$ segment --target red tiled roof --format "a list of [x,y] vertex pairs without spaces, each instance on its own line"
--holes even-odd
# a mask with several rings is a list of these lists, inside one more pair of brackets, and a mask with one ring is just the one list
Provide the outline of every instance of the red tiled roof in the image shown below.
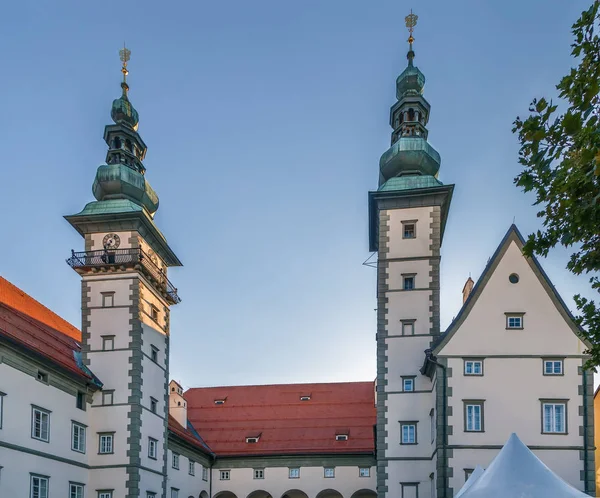
[[[374,428],[376,417],[373,382],[351,382],[347,383],[303,384],[193,388],[183,394],[188,403],[188,418],[217,456],[313,454],[337,454],[341,453],[370,454],[374,452]],[[346,432],[350,435],[348,441],[336,441],[335,435]],[[260,435],[258,443],[246,443],[246,438]],[[227,398],[224,404],[216,405],[214,400]],[[310,401],[300,401],[300,396],[310,395]]]
[[203,452],[208,455],[212,454],[210,450],[206,444],[189,429],[182,426],[173,416],[169,414],[168,419],[168,429],[176,435],[199,449]]
[[60,317],[27,294],[2,277],[0,277],[0,302],[19,311],[24,314],[74,339],[79,342],[81,341],[81,332],[71,324]]

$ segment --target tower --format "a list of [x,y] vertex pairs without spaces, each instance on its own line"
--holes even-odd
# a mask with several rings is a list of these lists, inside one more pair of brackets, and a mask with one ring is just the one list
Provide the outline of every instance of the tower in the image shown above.
[[440,154],[427,142],[430,105],[423,95],[425,76],[414,64],[413,31],[418,17],[412,13],[405,19],[409,32],[408,65],[396,80],[397,101],[390,109],[390,124],[392,128],[391,146],[381,157],[379,165],[379,188],[369,193],[369,228],[370,250],[377,252],[377,484],[379,497],[432,498],[440,494],[436,491],[445,485],[446,475],[436,468],[444,465],[443,458],[437,458],[436,448],[443,444],[443,437],[438,435],[438,426],[435,389],[431,380],[418,372],[423,364],[424,352],[440,333],[440,249],[454,185],[443,185],[437,178],[440,165]]
[[64,218],[84,237],[86,250],[72,253],[67,262],[82,278],[82,360],[104,383],[104,389],[94,395],[88,432],[89,462],[91,469],[89,487],[97,496],[135,498],[148,495],[166,496],[168,399],[169,308],[180,301],[177,290],[167,278],[167,267],[182,265],[153,221],[159,202],[157,195],[146,180],[143,162],[147,148],[138,132],[139,116],[129,100],[127,79],[130,51],[124,47],[120,52],[123,76],[121,97],[113,101],[111,114],[114,124],[105,126],[104,139],[108,146],[106,164],[99,166],[92,189],[96,200],[87,204],[81,212]]

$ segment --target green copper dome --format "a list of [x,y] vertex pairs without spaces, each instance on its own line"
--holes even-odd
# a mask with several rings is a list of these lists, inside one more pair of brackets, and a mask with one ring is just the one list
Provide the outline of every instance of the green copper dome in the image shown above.
[[127,93],[128,87],[124,81],[122,84],[123,92],[122,96],[119,98],[114,100],[112,104],[111,117],[116,124],[124,124],[136,130],[139,122],[139,115],[128,99]]
[[409,60],[409,65],[399,76],[396,81],[396,89],[397,87],[396,95],[398,100],[402,99],[402,97],[409,95],[417,95],[422,93],[425,83],[425,76],[417,67],[413,66],[411,58]]
[[418,137],[402,136],[381,156],[379,165],[381,174],[385,179],[410,174],[436,176],[439,170],[441,161],[439,153],[422,137]]

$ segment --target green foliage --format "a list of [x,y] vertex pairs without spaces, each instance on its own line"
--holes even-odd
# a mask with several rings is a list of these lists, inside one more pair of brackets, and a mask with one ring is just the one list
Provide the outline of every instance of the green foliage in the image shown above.
[[[529,236],[525,246],[525,254],[547,256],[549,250],[559,244],[574,249],[566,268],[575,274],[589,273],[592,288],[600,292],[598,273],[600,269],[600,97],[600,39],[597,32],[600,28],[599,0],[595,0],[590,8],[583,12],[572,28],[574,39],[572,54],[578,63],[558,84],[559,95],[566,105],[564,114],[557,113],[558,105],[544,98],[534,99],[529,109],[529,116],[524,120],[518,117],[514,123],[513,132],[518,134],[520,144],[519,161],[525,168],[515,179],[516,185],[536,194],[535,204],[541,208],[537,215],[543,220],[543,229]],[[579,312],[577,321],[584,329],[583,337],[590,343],[589,353],[591,357],[586,366],[590,368],[600,365],[600,309],[595,303],[577,294],[574,299]]]

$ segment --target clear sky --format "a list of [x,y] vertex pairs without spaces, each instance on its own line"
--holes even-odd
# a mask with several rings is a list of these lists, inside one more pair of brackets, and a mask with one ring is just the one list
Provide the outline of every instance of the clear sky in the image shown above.
[[[187,386],[375,379],[375,270],[361,264],[369,257],[367,235],[367,191],[377,188],[378,158],[390,146],[389,108],[395,101],[394,80],[406,65],[407,35],[403,19],[412,6],[420,18],[415,33],[416,63],[426,76],[425,96],[432,105],[429,140],[442,155],[441,182],[457,184],[442,250],[442,328],[448,324],[460,307],[462,286],[470,273],[476,279],[513,220],[525,235],[539,226],[531,200],[512,184],[518,171],[518,143],[510,128],[516,115],[524,115],[533,96],[554,96],[554,86],[572,65],[570,26],[590,2],[577,0],[431,1],[366,0],[70,1],[24,1],[3,3],[0,25],[3,74],[0,83],[2,97],[0,206],[1,212],[0,274],[79,327],[80,323],[80,278],[64,263],[71,249],[83,250],[83,241],[61,216],[78,212],[92,199],[91,186],[96,169],[104,160],[103,126],[110,123],[110,103],[121,94],[118,51],[125,39],[132,52],[130,67],[130,98],[140,115],[140,132],[148,147],[146,176],[161,198],[156,221],[185,266],[169,273],[184,300],[172,312],[171,375]],[[560,249],[542,264],[570,306],[573,293],[588,290],[586,277],[574,278],[564,269],[569,253]]]

